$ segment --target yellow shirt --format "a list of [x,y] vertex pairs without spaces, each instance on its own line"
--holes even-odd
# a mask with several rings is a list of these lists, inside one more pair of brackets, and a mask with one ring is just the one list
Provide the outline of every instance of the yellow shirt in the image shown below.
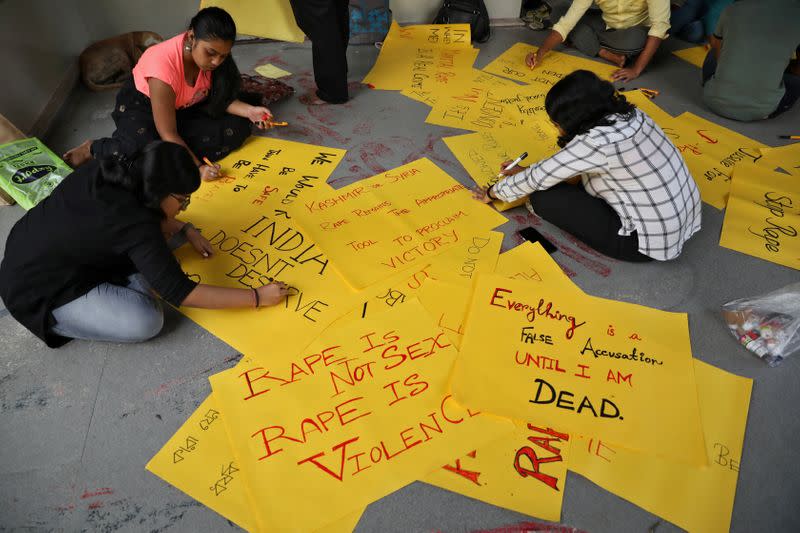
[[[602,17],[608,29],[625,29],[640,25],[649,26],[648,35],[662,39],[666,39],[670,24],[670,0],[594,0],[602,12]],[[580,19],[592,5],[592,0],[574,0],[565,15],[551,28],[557,32],[565,39]]]

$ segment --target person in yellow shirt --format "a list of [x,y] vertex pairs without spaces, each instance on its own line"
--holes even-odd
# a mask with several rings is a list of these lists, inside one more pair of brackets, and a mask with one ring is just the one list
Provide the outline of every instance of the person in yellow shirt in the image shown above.
[[[620,67],[612,76],[613,81],[628,81],[637,78],[648,64],[661,43],[667,36],[670,26],[670,0],[598,0],[594,2],[600,10],[590,9],[593,0],[574,0],[569,8],[554,26],[537,52],[528,54],[525,64],[534,69],[552,48],[568,39],[572,46],[590,57],[599,56]],[[625,67],[627,59],[637,56],[632,65]],[[554,13],[553,20],[559,17]]]

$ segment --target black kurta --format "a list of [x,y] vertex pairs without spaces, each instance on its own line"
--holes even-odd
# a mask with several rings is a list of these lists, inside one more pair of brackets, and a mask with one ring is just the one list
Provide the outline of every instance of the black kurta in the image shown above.
[[93,160],[66,177],[50,196],[33,208],[14,225],[7,240],[4,259],[0,265],[0,295],[12,316],[51,347],[57,347],[71,340],[48,332],[54,322],[52,310],[72,301],[105,281],[125,285],[127,276],[139,271],[162,298],[178,307],[196,285],[183,272],[167,244],[161,231],[159,215],[141,205],[131,192],[102,182],[98,162]]

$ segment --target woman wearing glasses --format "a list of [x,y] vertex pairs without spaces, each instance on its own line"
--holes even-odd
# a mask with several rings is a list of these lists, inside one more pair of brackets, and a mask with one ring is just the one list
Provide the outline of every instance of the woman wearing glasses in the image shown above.
[[250,289],[240,289],[198,284],[187,277],[173,255],[165,237],[181,232],[197,252],[207,258],[212,252],[211,244],[192,226],[177,220],[176,215],[189,204],[190,196],[200,186],[200,172],[186,148],[174,143],[154,141],[133,160],[113,158],[92,161],[66,177],[50,196],[26,213],[11,230],[0,269],[0,295],[10,313],[22,324],[51,347],[61,346],[73,338],[118,342],[141,342],[158,334],[163,324],[162,307],[154,292],[172,305],[211,308],[240,308],[269,306],[278,303],[288,292],[284,283],[274,283]]

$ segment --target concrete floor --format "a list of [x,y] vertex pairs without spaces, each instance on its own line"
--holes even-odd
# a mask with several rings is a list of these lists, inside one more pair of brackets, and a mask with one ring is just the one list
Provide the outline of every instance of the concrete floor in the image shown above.
[[[225,531],[237,527],[144,470],[144,466],[210,391],[207,376],[234,365],[239,354],[177,312],[169,311],[165,332],[151,342],[132,346],[75,341],[56,351],[48,349],[0,308],[0,428],[0,530],[179,531]],[[765,292],[798,280],[798,272],[717,246],[723,214],[704,204],[702,232],[693,238],[677,261],[644,265],[625,264],[584,254],[563,232],[545,225],[542,231],[562,248],[554,256],[583,290],[594,295],[689,313],[692,345],[695,357],[755,381],[731,531],[800,532],[800,454],[795,450],[800,432],[800,354],[772,370],[736,344],[719,317],[719,305],[731,299]],[[344,106],[306,108],[295,98],[272,107],[276,115],[293,126],[268,133],[299,141],[349,149],[347,157],[329,181],[335,188],[401,164],[411,153],[429,157],[464,185],[472,182],[440,138],[462,132],[423,123],[429,108],[392,92],[361,90]],[[507,527],[509,531],[532,518],[492,506],[417,482],[368,507],[358,526],[358,531],[466,531]],[[688,110],[770,145],[778,144],[777,135],[796,131],[800,118],[800,106],[775,121],[741,124],[716,117],[701,106],[700,70],[667,52],[688,46],[678,41],[666,42],[647,72],[632,85],[660,89],[657,103],[672,115]],[[571,473],[566,483],[562,523],[591,532],[648,531],[660,519]],[[75,92],[47,141],[57,154],[83,140],[111,134],[113,93],[90,93],[80,87]],[[312,86],[310,45],[274,43],[238,45],[234,54],[243,73],[262,63],[272,62],[294,73],[288,81],[300,93]],[[482,48],[475,67],[482,67],[517,41],[540,43],[545,33],[516,28],[499,30]],[[378,51],[370,45],[349,49],[351,80],[361,80],[372,65]],[[505,249],[520,243],[514,231],[530,224],[526,211],[507,212]],[[22,214],[20,207],[0,208],[0,254],[9,230]],[[659,533],[679,530],[664,521],[657,528]]]

